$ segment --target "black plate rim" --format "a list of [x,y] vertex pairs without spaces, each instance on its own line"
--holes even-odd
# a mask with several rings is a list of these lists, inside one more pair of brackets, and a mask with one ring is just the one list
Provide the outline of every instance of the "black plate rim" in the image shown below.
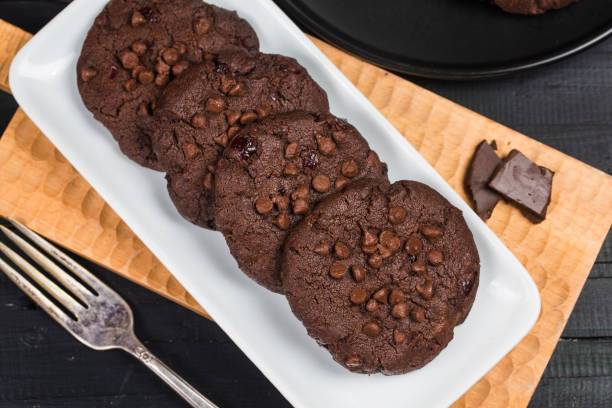
[[383,68],[409,75],[426,78],[450,80],[472,80],[494,78],[550,64],[558,61],[583,51],[601,41],[612,34],[612,21],[606,26],[581,40],[574,45],[562,48],[557,51],[516,64],[511,64],[475,69],[469,69],[457,67],[444,68],[400,62],[371,52],[364,48],[338,35],[313,19],[291,0],[275,0],[283,10],[308,29],[324,40],[355,56],[359,57]]

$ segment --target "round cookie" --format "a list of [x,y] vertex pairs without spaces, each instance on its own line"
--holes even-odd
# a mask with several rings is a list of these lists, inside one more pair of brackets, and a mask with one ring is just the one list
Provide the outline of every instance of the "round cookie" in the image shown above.
[[472,235],[465,222],[461,212],[428,186],[414,181],[399,181],[388,187],[375,181],[362,180],[323,200],[292,231],[287,238],[282,257],[282,278],[284,291],[293,312],[303,323],[311,337],[328,350],[336,361],[351,371],[362,373],[400,374],[422,367],[434,358],[452,339],[454,326],[463,322],[472,305],[478,285],[479,273],[479,257]]
[[151,125],[151,111],[161,89],[172,79],[191,65],[222,51],[239,50],[255,52],[259,49],[257,36],[246,21],[238,17],[236,13],[207,4],[199,0],[111,0],[95,20],[85,40],[77,66],[77,80],[79,91],[86,107],[93,113],[95,118],[107,127],[117,141],[123,153],[143,166],[159,169],[147,132]]
[[301,110],[317,112],[328,110],[327,95],[295,60],[284,56],[268,54],[248,55],[244,53],[221,54],[216,61],[209,61],[191,68],[167,87],[155,110],[156,126],[152,140],[155,152],[167,174],[168,188],[171,197],[178,210],[186,219],[200,226],[214,229],[213,206],[213,183],[214,167],[229,139],[236,134],[240,127],[271,114]]
[[494,3],[505,11],[511,13],[530,15],[540,14],[553,9],[560,9],[580,0],[493,0]]
[[234,137],[218,162],[215,179],[215,220],[240,268],[251,278],[272,291],[281,293],[280,266],[281,250],[288,232],[319,200],[336,191],[342,190],[349,182],[366,177],[377,179],[380,184],[388,184],[385,166],[354,127],[345,121],[327,113],[320,115],[302,112],[292,112],[267,119],[245,127]]

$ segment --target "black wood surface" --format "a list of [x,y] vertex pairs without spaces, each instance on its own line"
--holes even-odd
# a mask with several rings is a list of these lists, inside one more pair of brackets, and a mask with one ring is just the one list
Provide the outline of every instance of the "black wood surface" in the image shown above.
[[[132,358],[118,351],[97,352],[82,346],[39,309],[2,274],[0,274],[0,408],[47,407],[77,408],[88,407],[184,407],[184,403],[160,381]],[[554,65],[510,77],[483,82],[453,83],[430,80],[414,80],[419,84],[607,172],[612,173],[612,40],[608,39],[579,55]],[[135,313],[137,333],[149,348],[222,407],[283,407],[289,405],[278,392],[216,325],[104,269],[82,261],[129,301]],[[570,407],[606,408],[612,405],[612,239],[608,237],[530,406],[563,408]],[[10,21],[31,32],[35,32],[64,6],[62,1],[0,1],[0,18]],[[12,97],[0,93],[0,130],[4,129],[17,107]]]

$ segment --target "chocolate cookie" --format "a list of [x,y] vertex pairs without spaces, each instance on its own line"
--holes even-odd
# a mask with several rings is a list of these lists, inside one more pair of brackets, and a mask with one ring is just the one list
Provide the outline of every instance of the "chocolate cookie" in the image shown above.
[[492,2],[507,12],[519,14],[532,15],[544,13],[546,10],[560,9],[580,0],[494,0]]
[[149,137],[143,129],[150,126],[150,114],[161,89],[173,78],[177,76],[189,66],[222,51],[239,49],[255,53],[258,49],[258,39],[249,24],[235,13],[205,3],[200,0],[111,0],[96,19],[85,40],[77,66],[77,80],[79,90],[85,105],[111,132],[126,155],[144,166],[159,169],[155,156],[151,149]]
[[388,187],[376,181],[361,180],[324,200],[290,232],[285,244],[282,261],[282,278],[285,294],[295,315],[302,321],[310,335],[330,352],[334,359],[349,370],[362,373],[400,374],[422,367],[434,358],[452,339],[454,326],[464,321],[471,307],[477,290],[479,278],[479,257],[472,235],[465,222],[461,212],[428,186],[414,181],[399,181]]
[[213,210],[213,182],[214,166],[228,141],[243,126],[271,114],[301,110],[317,112],[329,110],[326,94],[294,59],[278,55],[260,54],[253,56],[242,53],[221,54],[217,60],[192,67],[167,87],[155,110],[156,128],[152,139],[155,151],[167,175],[169,193],[179,212],[188,220],[198,225],[214,229]]
[[380,184],[388,184],[385,166],[354,127],[345,121],[327,113],[319,115],[302,112],[292,112],[267,119],[245,127],[234,137],[218,162],[215,178],[215,219],[217,227],[224,235],[231,252],[243,272],[263,286],[275,292],[281,292],[280,267],[281,250],[287,233],[319,200],[336,191],[342,190],[349,182],[366,177],[377,179]]

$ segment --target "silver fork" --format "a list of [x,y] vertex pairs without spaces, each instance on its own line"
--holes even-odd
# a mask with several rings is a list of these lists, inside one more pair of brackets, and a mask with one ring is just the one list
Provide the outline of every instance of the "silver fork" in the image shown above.
[[122,349],[135,357],[155,373],[193,407],[202,408],[219,408],[211,402],[149,351],[136,337],[133,330],[133,314],[127,303],[113,290],[76,262],[40,236],[12,218],[8,220],[24,235],[72,272],[93,289],[94,293],[80,283],[42,253],[8,228],[0,226],[5,235],[70,291],[70,295],[7,246],[0,242],[0,249],[8,258],[69,311],[73,314],[75,319],[63,311],[12,267],[0,257],[0,269],[34,301],[78,340],[90,348],[97,350]]

